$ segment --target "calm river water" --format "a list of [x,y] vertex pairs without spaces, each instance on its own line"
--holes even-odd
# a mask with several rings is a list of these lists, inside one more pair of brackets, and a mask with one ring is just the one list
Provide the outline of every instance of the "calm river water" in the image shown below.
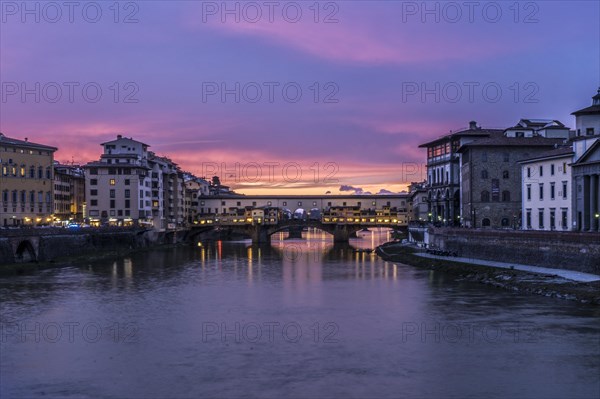
[[[198,246],[156,250],[113,261],[105,261],[41,271],[34,274],[0,279],[0,398],[62,397],[69,398],[185,398],[190,397],[359,398],[598,398],[600,394],[600,309],[571,302],[515,293],[455,280],[446,275],[383,261],[374,254],[356,253],[349,246],[334,246],[329,236],[312,230],[303,240],[285,240],[284,234],[274,237],[271,247],[252,247],[248,241],[202,243]],[[373,248],[389,237],[383,232],[360,232],[361,238],[350,242],[351,247]]]

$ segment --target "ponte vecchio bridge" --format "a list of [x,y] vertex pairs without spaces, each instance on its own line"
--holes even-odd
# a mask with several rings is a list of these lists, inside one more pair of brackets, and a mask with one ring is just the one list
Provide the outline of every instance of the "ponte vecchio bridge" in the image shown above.
[[284,230],[290,231],[290,237],[301,238],[301,232],[304,227],[314,227],[332,234],[335,242],[346,242],[359,230],[370,227],[387,227],[396,230],[406,230],[409,220],[409,194],[395,194],[391,195],[325,195],[249,196],[237,195],[203,196],[198,198],[198,217],[192,229],[199,233],[206,230],[217,228],[245,234],[251,237],[254,243],[268,243],[272,234]]

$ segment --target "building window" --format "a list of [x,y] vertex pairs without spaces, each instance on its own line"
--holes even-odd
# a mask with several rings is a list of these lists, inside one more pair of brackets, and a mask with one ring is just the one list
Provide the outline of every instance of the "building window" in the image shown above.
[[91,199],[90,204],[92,206],[97,206],[98,204],[98,200],[96,199]]
[[555,166],[556,165],[552,164],[550,166],[550,175],[553,176],[554,176],[555,172]]
[[488,218],[484,218],[482,221],[482,227],[490,227],[491,223],[490,219]]
[[517,131],[515,135],[515,137],[525,137],[525,133],[522,131]]
[[499,180],[500,179],[492,179],[492,201],[494,202],[498,202],[500,199]]
[[282,206],[287,206],[287,202],[285,201],[284,200],[282,204],[284,205]]
[[130,208],[130,201],[131,200],[127,199],[125,201],[125,208]]
[[539,229],[543,229],[544,227],[544,209],[539,209],[538,214],[538,223]]
[[553,200],[555,199],[555,183],[550,183],[550,199]]
[[126,198],[130,198],[130,190],[128,189],[127,188],[124,192],[124,197]]
[[110,198],[115,198],[116,194],[115,189],[111,189],[110,192]]
[[110,208],[113,209],[115,208],[115,201],[116,200],[112,199],[110,201]]
[[241,202],[239,201],[237,201],[236,204],[237,207],[240,207],[241,206]]
[[531,186],[529,183],[526,187],[526,197],[527,201],[531,201]]
[[35,169],[32,165],[29,170],[29,177],[31,178],[35,178]]
[[503,179],[509,179],[509,172],[508,170],[504,170],[503,173]]
[[129,186],[130,184],[130,179],[125,179],[124,182],[125,185]]
[[527,177],[530,178],[531,176],[531,168],[529,167],[527,167]]
[[543,167],[541,164],[539,167],[539,176],[542,177],[543,175]]
[[530,229],[532,228],[531,223],[531,209],[527,209],[526,212],[526,226],[529,230]]
[[502,202],[510,202],[510,191],[505,190],[505,191],[502,192]]
[[98,169],[96,168],[90,168],[90,175],[98,175]]
[[481,178],[483,179],[487,179],[488,177],[488,171],[484,169],[484,170],[481,171]]
[[556,228],[555,217],[555,209],[550,209],[550,229],[553,230]]
[[90,179],[90,185],[92,186],[96,186],[98,183],[97,179]]
[[510,222],[508,218],[502,218],[501,222],[501,226],[504,227],[508,227]]
[[489,202],[490,200],[490,195],[489,191],[485,190],[481,192],[481,202]]
[[563,229],[567,229],[568,227],[568,223],[567,219],[568,211],[566,208],[562,208],[561,211],[561,225]]
[[567,199],[567,195],[568,187],[567,181],[563,181],[562,184],[562,197],[563,199]]
[[594,128],[592,127],[590,128],[586,128],[586,135],[590,136],[594,135]]
[[111,186],[115,186],[116,182],[116,180],[114,179],[110,179],[109,183]]
[[563,174],[566,174],[567,172],[567,163],[565,162],[563,162]]
[[43,178],[43,169],[40,165],[40,167],[38,167],[38,178],[41,179]]
[[90,191],[90,195],[93,196],[97,196],[98,194],[98,190],[96,189],[91,189]]
[[[267,204],[267,206],[270,206],[268,207],[272,206],[272,201],[268,201]],[[204,205],[204,201],[202,201],[201,205]]]
[[487,162],[488,160],[487,152],[482,152],[481,156],[482,162]]
[[503,153],[503,162],[509,162],[510,158],[510,156],[508,152],[504,152],[506,153]]
[[539,183],[539,200],[543,200],[544,198],[544,185],[543,183]]

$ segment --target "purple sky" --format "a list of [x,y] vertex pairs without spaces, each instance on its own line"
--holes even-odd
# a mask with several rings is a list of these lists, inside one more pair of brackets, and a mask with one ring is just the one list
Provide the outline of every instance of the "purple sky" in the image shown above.
[[[522,118],[553,118],[573,127],[572,111],[589,105],[600,83],[600,3],[596,1],[478,2],[470,9],[461,2],[340,1],[330,2],[277,2],[271,7],[265,2],[226,2],[229,10],[239,9],[239,14],[226,14],[222,2],[166,1],[121,2],[118,16],[111,2],[80,2],[71,15],[59,1],[61,16],[50,3],[26,3],[40,14],[26,14],[22,2],[1,2],[0,55],[0,130],[7,136],[58,146],[57,160],[83,162],[99,158],[102,143],[120,133],[148,143],[157,154],[169,156],[185,169],[200,175],[220,174],[224,182],[243,192],[338,193],[341,185],[360,187],[366,191],[403,190],[407,182],[420,180],[425,154],[417,145],[474,121],[485,127],[507,127]],[[234,92],[221,97],[222,84],[233,91],[239,83],[239,104]],[[34,91],[39,81],[39,102],[23,88]],[[103,91],[98,101],[92,102],[97,86]],[[59,86],[63,97],[53,103]],[[303,97],[292,102],[299,88]],[[128,16],[137,23],[123,23]]]

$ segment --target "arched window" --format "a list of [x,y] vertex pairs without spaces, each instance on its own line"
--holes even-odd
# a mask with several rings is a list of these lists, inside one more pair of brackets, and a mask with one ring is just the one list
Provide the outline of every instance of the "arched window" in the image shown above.
[[482,227],[490,227],[491,223],[489,218],[484,218],[482,221]]
[[43,178],[43,169],[40,165],[38,168],[38,178],[41,179]]
[[510,191],[506,190],[502,192],[502,202],[509,202],[511,201],[510,196]]
[[481,173],[481,178],[483,179],[487,179],[488,177],[488,171],[486,170],[482,170]]
[[507,218],[502,218],[501,222],[501,226],[504,227],[509,227],[509,219]]
[[504,170],[503,173],[503,179],[508,179],[509,177],[509,172],[508,170]]
[[47,179],[51,179],[52,177],[51,168],[46,168],[46,177]]
[[481,202],[489,202],[490,200],[490,195],[489,191],[485,190],[481,192]]
[[33,166],[31,166],[29,170],[29,177],[31,178],[35,178],[35,167]]

